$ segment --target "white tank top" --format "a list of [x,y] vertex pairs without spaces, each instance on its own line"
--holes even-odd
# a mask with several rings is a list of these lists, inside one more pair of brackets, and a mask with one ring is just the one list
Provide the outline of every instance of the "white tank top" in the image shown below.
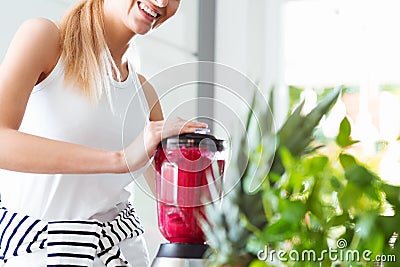
[[[148,105],[137,76],[129,64],[129,74],[126,80],[122,82],[110,81],[113,113],[105,95],[97,105],[90,102],[74,88],[64,86],[64,70],[60,59],[54,69],[48,77],[34,88],[27,105],[26,111],[19,131],[52,139],[84,145],[89,147],[115,151],[121,150],[125,145],[130,143],[143,129],[148,119],[149,113]],[[58,220],[102,218],[103,213],[111,218],[124,206],[131,194],[124,188],[133,181],[133,177],[140,175],[143,169],[129,174],[92,174],[88,175],[44,174],[30,174],[0,170],[0,192],[3,205],[11,210],[46,220]]]

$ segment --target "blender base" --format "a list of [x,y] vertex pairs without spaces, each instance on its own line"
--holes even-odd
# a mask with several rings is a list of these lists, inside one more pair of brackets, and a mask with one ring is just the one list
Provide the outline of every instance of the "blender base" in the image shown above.
[[153,262],[151,267],[200,267],[206,266],[204,261],[203,256],[208,247],[207,245],[201,244],[177,243],[164,243],[166,244],[161,244],[156,257]]

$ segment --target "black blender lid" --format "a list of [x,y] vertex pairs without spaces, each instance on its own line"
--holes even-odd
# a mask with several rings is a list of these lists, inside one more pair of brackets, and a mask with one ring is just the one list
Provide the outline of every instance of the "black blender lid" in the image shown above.
[[225,141],[220,139],[218,139],[214,136],[209,134],[195,133],[187,133],[173,136],[163,139],[162,142],[161,142],[163,146],[170,142],[178,143],[184,145],[190,143],[197,146],[201,143],[201,141],[205,139],[212,140],[216,146],[218,152],[224,150],[224,145]]

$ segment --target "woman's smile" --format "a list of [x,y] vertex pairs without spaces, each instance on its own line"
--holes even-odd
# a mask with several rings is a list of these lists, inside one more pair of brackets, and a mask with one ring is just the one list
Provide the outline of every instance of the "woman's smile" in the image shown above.
[[137,4],[139,9],[144,17],[150,21],[153,22],[162,15],[157,11],[157,10],[144,2],[138,1]]

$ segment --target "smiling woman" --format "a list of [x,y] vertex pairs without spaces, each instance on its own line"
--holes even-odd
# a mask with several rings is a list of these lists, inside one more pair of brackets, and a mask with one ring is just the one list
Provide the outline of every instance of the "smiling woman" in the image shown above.
[[136,34],[146,34],[152,29],[159,26],[170,17],[175,14],[179,5],[179,0],[137,1],[120,1],[117,6],[114,1],[105,0],[103,5],[103,1],[82,1],[74,7],[61,23],[61,42],[63,45],[62,54],[65,67],[65,77],[66,81],[72,81],[76,82],[80,85],[86,96],[91,97],[97,100],[102,96],[104,85],[108,96],[110,96],[108,82],[101,77],[107,77],[107,72],[114,71],[113,75],[120,79],[126,78],[127,73],[125,68],[122,64],[122,56],[126,52],[128,42]]
[[[207,124],[175,118],[165,121],[155,90],[149,85],[141,87],[147,81],[144,77],[136,73],[131,62],[122,60],[132,38],[138,35],[144,35],[162,24],[175,14],[179,5],[179,0],[120,0],[84,0],[76,4],[59,24],[46,19],[32,19],[25,22],[16,33],[0,68],[0,169],[0,186],[2,201],[0,208],[0,266],[4,261],[5,267],[20,266],[46,266],[66,261],[71,265],[97,266],[148,266],[148,255],[143,236],[143,227],[133,207],[128,203],[129,195],[125,188],[134,178],[143,173],[151,163],[150,159],[162,138],[195,131],[199,128],[206,128]],[[68,232],[78,230],[96,237],[89,242],[80,234],[71,239]],[[123,129],[129,145],[123,147],[121,138]],[[123,119],[128,111],[134,119],[126,123]],[[34,236],[41,237],[45,233],[41,245]],[[84,265],[78,258],[90,259]],[[153,179],[152,169],[145,172]],[[86,247],[95,248],[88,252]]]

